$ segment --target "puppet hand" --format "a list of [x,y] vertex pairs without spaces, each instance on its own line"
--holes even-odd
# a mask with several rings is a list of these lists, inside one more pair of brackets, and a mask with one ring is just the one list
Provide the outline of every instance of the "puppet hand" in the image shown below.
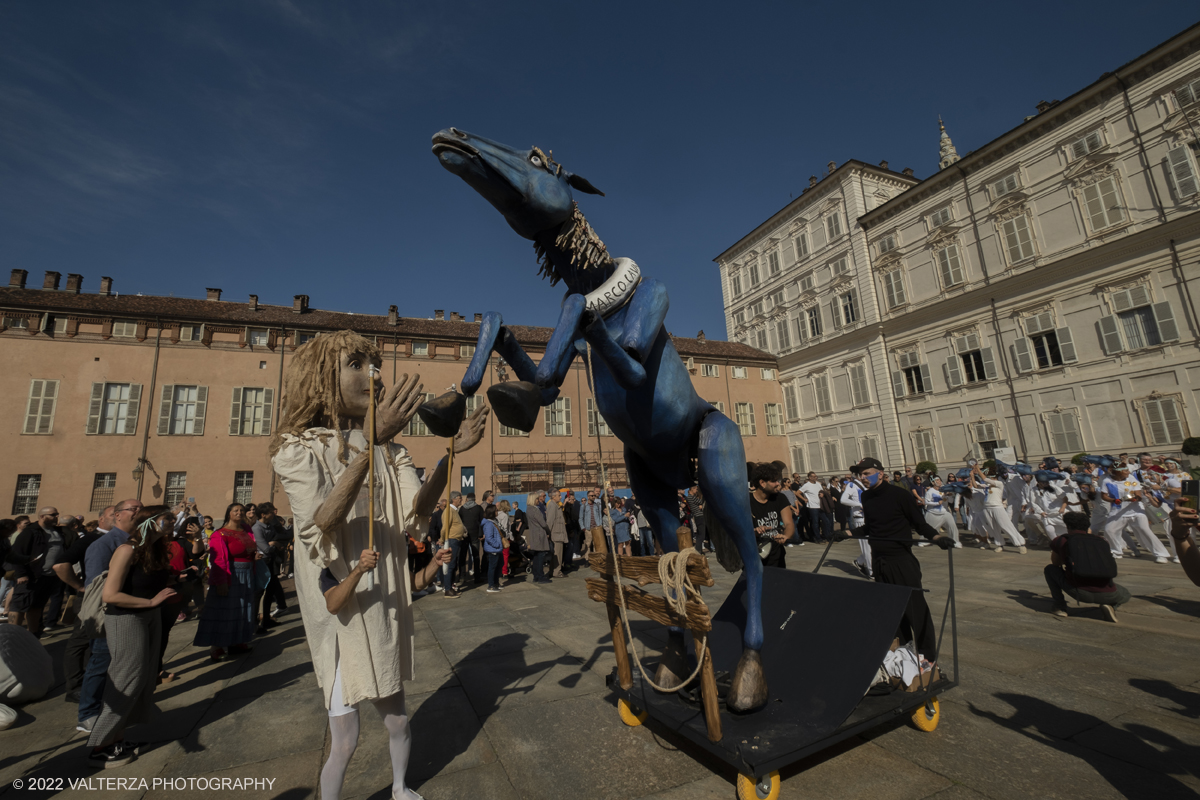
[[471,449],[481,441],[485,428],[485,423],[489,410],[487,406],[481,405],[474,413],[464,420],[453,441],[455,454],[461,453]]
[[384,394],[378,403],[376,411],[376,443],[385,443],[391,441],[408,423],[416,411],[419,404],[424,401],[423,384],[419,384],[420,374],[414,374],[411,378],[406,374]]

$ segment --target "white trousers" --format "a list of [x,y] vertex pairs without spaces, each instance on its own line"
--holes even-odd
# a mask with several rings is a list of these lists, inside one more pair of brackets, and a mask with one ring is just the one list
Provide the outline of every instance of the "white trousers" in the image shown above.
[[959,532],[953,516],[947,511],[943,509],[925,512],[925,520],[929,525],[945,535],[948,535],[956,544],[959,543]]
[[1123,536],[1129,541],[1131,550],[1137,554],[1137,542],[1157,558],[1169,557],[1168,552],[1161,542],[1153,533],[1145,514],[1127,512],[1108,521],[1104,530],[1114,556],[1122,553],[1122,542]]
[[994,546],[1003,546],[1005,536],[1009,537],[1014,546],[1025,546],[1025,539],[1020,535],[1012,521],[1008,510],[1000,506],[984,506],[982,513],[982,528]]
[[1033,531],[1044,533],[1051,541],[1066,533],[1066,526],[1061,517],[1055,514],[1048,514],[1044,517],[1040,514],[1027,514],[1024,519],[1024,524],[1026,533]]

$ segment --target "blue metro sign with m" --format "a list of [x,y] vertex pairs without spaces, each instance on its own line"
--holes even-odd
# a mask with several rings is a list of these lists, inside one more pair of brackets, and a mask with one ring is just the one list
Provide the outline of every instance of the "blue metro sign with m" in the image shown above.
[[461,467],[461,491],[464,495],[475,491],[475,467]]

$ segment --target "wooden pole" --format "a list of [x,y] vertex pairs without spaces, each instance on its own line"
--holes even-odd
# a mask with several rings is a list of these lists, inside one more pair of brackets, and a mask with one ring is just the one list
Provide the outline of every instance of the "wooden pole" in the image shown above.
[[[370,381],[370,394],[367,443],[368,449],[369,514],[368,521],[368,547],[371,551],[375,550],[374,534],[375,530],[375,491],[376,487],[375,466],[376,426],[376,391],[375,380],[378,370],[372,365],[367,369]],[[368,590],[374,589],[374,572],[365,575],[365,585]]]

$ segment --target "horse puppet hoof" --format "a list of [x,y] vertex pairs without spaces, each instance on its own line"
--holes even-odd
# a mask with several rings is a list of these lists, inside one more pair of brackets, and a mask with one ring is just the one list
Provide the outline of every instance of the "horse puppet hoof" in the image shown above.
[[458,433],[466,412],[466,397],[455,391],[451,391],[420,405],[417,410],[417,414],[434,435],[443,438],[451,438]]
[[757,710],[766,704],[769,696],[768,687],[762,665],[760,652],[748,649],[743,652],[732,677],[726,701],[727,708],[732,712],[745,713]]
[[535,425],[541,405],[541,392],[534,383],[525,381],[493,384],[487,391],[487,396],[493,412],[497,420],[506,427],[515,428],[526,433],[531,432]]
[[679,688],[690,673],[685,640],[682,632],[669,631],[667,646],[659,662],[654,679],[654,683],[665,691],[674,691]]

